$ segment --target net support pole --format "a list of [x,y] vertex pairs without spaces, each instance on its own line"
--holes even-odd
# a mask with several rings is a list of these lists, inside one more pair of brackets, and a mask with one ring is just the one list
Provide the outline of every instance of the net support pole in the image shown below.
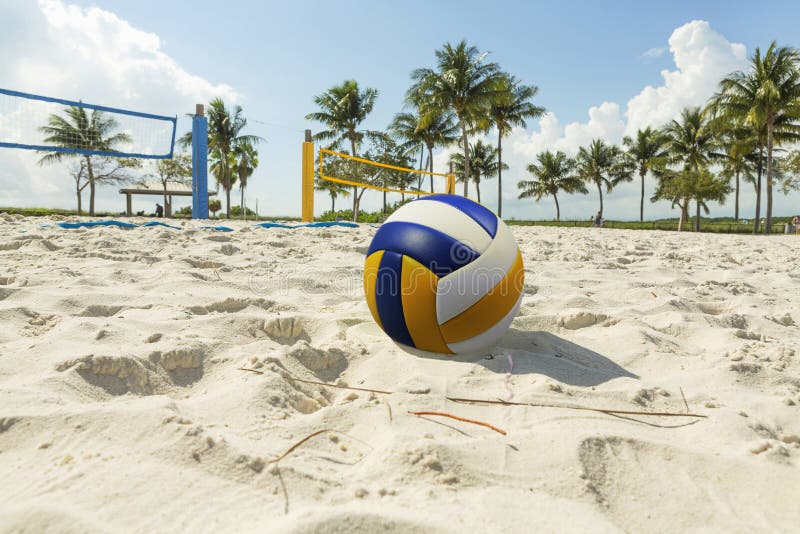
[[302,222],[313,222],[314,214],[314,146],[311,135],[311,130],[305,130],[305,139],[302,146],[302,211],[301,216]]
[[207,166],[208,144],[208,122],[204,114],[204,104],[196,104],[196,112],[192,121],[192,219],[208,219],[208,187]]

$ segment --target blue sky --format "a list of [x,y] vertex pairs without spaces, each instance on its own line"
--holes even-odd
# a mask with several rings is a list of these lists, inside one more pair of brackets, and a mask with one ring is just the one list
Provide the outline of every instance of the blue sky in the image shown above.
[[[225,2],[192,2],[45,0],[38,2],[0,0],[4,16],[0,24],[0,86],[171,115],[191,112],[195,100],[219,94],[243,106],[253,133],[268,139],[261,149],[262,164],[248,189],[248,203],[272,214],[299,214],[300,143],[303,128],[317,128],[303,119],[313,108],[312,96],[349,77],[380,91],[378,103],[366,126],[381,130],[401,108],[412,69],[433,64],[433,50],[446,42],[465,38],[526,83],[539,86],[538,103],[552,113],[542,124],[535,120],[507,141],[509,170],[506,178],[507,216],[552,218],[552,200],[516,202],[514,184],[525,177],[524,168],[542,148],[560,148],[569,152],[596,135],[616,142],[634,126],[670,118],[684,105],[703,102],[721,73],[746,66],[746,57],[776,38],[780,44],[798,45],[796,27],[800,9],[798,2],[762,2],[757,9],[766,22],[758,23],[752,2],[629,1],[599,2],[364,2]],[[72,206],[74,196],[69,185],[22,161],[0,167],[0,203]],[[621,219],[635,218],[638,206],[636,183],[609,195],[608,216]],[[583,218],[597,208],[596,193],[561,201],[563,216]],[[123,203],[112,187],[100,199],[101,208],[114,209]],[[800,210],[797,194],[777,202],[778,213]],[[676,215],[665,203],[646,207],[650,216]],[[497,202],[491,182],[484,201],[491,208]],[[719,216],[733,211],[730,204],[713,210]],[[3,169],[20,169],[13,177],[3,174]],[[320,195],[317,206],[326,207],[329,202]],[[441,153],[435,161],[442,166],[447,154]],[[188,128],[188,120],[180,118],[180,129]]]

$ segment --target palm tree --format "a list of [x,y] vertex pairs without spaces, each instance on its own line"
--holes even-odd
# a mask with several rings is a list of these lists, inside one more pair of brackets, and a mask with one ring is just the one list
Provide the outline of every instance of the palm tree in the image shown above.
[[[476,184],[477,200],[481,203],[480,184],[482,178],[492,178],[499,174],[501,163],[499,162],[497,149],[485,143],[480,139],[470,145],[469,153],[472,164],[471,169],[471,180]],[[463,155],[459,153],[453,153],[451,159],[457,176],[462,180],[465,175],[465,165]],[[509,167],[505,164],[502,164],[506,170]]]
[[[453,113],[449,111],[437,111],[433,110],[423,115],[419,113],[400,113],[396,115],[390,126],[390,130],[395,137],[405,140],[406,145],[422,143],[428,151],[428,171],[433,173],[433,149],[437,146],[448,146],[457,140],[458,127],[456,126]],[[430,192],[434,193],[433,180],[434,176],[430,175]]]
[[226,217],[231,218],[231,205],[230,194],[237,177],[233,176],[232,172],[236,159],[236,152],[242,144],[256,145],[262,138],[252,135],[242,135],[242,130],[246,127],[247,121],[243,115],[241,106],[235,106],[229,112],[221,98],[215,98],[209,103],[208,116],[209,150],[213,166],[216,162],[221,172],[221,183],[226,195]]
[[332,203],[331,206],[331,212],[335,214],[335,201],[338,196],[347,197],[349,193],[347,186],[324,179],[318,178],[315,181],[315,190],[328,193],[331,198]]
[[600,205],[599,216],[603,218],[603,185],[609,194],[619,183],[632,180],[632,174],[622,163],[622,151],[616,146],[607,144],[601,139],[594,139],[589,146],[580,148],[577,157],[577,173],[584,181],[594,183],[598,189]]
[[498,130],[497,157],[501,164],[498,173],[498,208],[497,213],[498,217],[502,217],[502,157],[502,140],[504,136],[508,135],[513,127],[527,127],[527,120],[542,116],[545,111],[544,107],[534,105],[531,101],[538,92],[538,87],[522,85],[514,76],[504,75],[502,83],[502,92],[491,105],[490,112],[491,121]]
[[240,205],[242,210],[243,217],[246,221],[245,190],[247,184],[248,178],[252,176],[255,170],[259,166],[258,152],[251,142],[245,141],[238,144],[234,150],[234,163],[233,168],[237,175],[240,189],[241,197]]
[[754,141],[751,137],[739,135],[742,131],[738,131],[732,127],[720,136],[725,158],[722,163],[721,176],[729,181],[733,180],[735,184],[735,221],[739,221],[740,186],[742,179],[748,182],[755,182],[753,159],[757,158],[757,153],[754,152]]
[[[313,98],[320,111],[307,114],[305,119],[319,122],[327,129],[316,133],[313,138],[320,141],[330,141],[329,147],[335,149],[340,148],[345,142],[349,142],[351,155],[356,156],[358,147],[365,137],[380,136],[379,132],[360,129],[361,124],[373,110],[378,94],[378,90],[373,88],[360,89],[357,80],[346,80],[341,84],[332,87],[325,92]],[[354,220],[357,220],[358,208],[358,188],[353,186],[353,208]]]
[[[106,116],[105,112],[98,110],[89,110],[80,106],[71,106],[64,109],[65,117],[54,114],[49,115],[47,125],[39,128],[40,132],[46,135],[44,142],[63,148],[76,149],[90,151],[114,151],[119,145],[132,142],[132,136],[122,132],[112,133],[118,128],[118,124],[114,118]],[[64,158],[83,157],[86,164],[86,170],[90,193],[89,215],[93,217],[94,213],[96,183],[92,155],[69,152],[48,152],[37,161],[40,166],[59,162]]]
[[583,180],[573,173],[576,167],[575,160],[568,158],[564,152],[559,151],[554,154],[550,151],[545,151],[537,155],[538,165],[534,163],[528,165],[527,170],[535,178],[531,180],[518,182],[518,188],[522,190],[518,197],[519,199],[534,198],[537,202],[547,195],[553,195],[557,212],[557,220],[560,220],[560,208],[557,195],[560,190],[570,194],[577,192],[584,194],[588,193]]
[[[437,62],[436,70],[429,68],[423,68],[413,71],[411,77],[415,82],[407,93],[407,99],[421,108],[424,116],[427,112],[440,113],[448,109],[454,112],[460,129],[466,177],[471,175],[468,137],[469,129],[477,123],[479,118],[487,116],[491,105],[502,92],[502,74],[497,63],[485,61],[487,54],[479,52],[476,47],[467,45],[463,40],[454,46],[447,42],[441,49],[435,51]],[[468,181],[464,180],[464,197],[468,192]]]
[[[226,217],[231,218],[231,206],[230,193],[237,178],[232,171],[236,161],[235,152],[240,144],[248,143],[254,146],[263,138],[253,135],[242,134],[242,130],[246,127],[247,121],[243,114],[242,107],[237,105],[229,110],[221,98],[215,98],[208,104],[208,149],[210,169],[216,180],[218,186],[222,186],[226,194]],[[192,141],[191,131],[181,137],[180,142],[183,146],[189,146]]]
[[[767,198],[765,233],[771,232],[772,218],[772,199],[774,151],[775,145],[800,140],[800,70],[800,53],[794,48],[780,47],[773,41],[763,57],[760,48],[756,48],[748,72],[738,71],[731,74],[720,82],[720,91],[712,99],[712,104],[717,111],[735,123],[747,125],[762,141],[759,148],[766,151]],[[759,178],[757,203],[756,224],[754,231],[757,231],[760,214],[760,182]]]
[[[674,166],[680,167],[680,172],[690,171],[697,173],[703,168],[707,168],[712,162],[723,157],[716,152],[717,144],[713,131],[706,119],[706,115],[698,107],[682,109],[680,120],[673,120],[665,126],[663,132],[667,138],[668,162]],[[679,229],[688,218],[688,204],[692,197],[687,195],[679,198],[672,198],[673,204],[682,208]],[[662,198],[667,198],[672,192],[685,190],[686,188],[665,187],[660,189],[655,197]],[[675,176],[671,173],[664,173],[662,179],[670,181]]]
[[623,144],[627,149],[625,154],[629,164],[635,168],[639,175],[641,180],[640,221],[643,221],[643,213],[645,193],[645,175],[652,169],[664,165],[667,154],[666,146],[666,139],[663,133],[648,127],[644,130],[638,130],[635,139],[628,136],[623,137]]

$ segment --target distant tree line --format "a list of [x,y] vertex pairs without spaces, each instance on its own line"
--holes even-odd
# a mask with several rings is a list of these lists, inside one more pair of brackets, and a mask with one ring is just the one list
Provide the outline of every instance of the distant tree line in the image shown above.
[[[688,108],[668,124],[642,128],[617,146],[598,138],[578,150],[576,156],[545,150],[526,167],[531,179],[518,181],[519,198],[554,198],[557,220],[561,215],[558,195],[585,194],[597,188],[600,218],[604,213],[604,198],[619,185],[640,178],[639,219],[644,220],[647,176],[655,177],[656,187],[649,201],[667,200],[680,211],[680,227],[685,226],[693,203],[698,226],[701,212],[709,214],[709,201],[723,202],[734,192],[735,218],[738,222],[742,183],[751,183],[756,199],[754,232],[771,232],[775,186],[784,194],[800,188],[800,150],[786,150],[800,139],[800,56],[795,48],[778,46],[774,41],[764,53],[758,47],[747,70],[731,73],[720,82],[718,91],[704,107]],[[466,197],[473,182],[479,202],[481,180],[497,178],[497,214],[502,217],[502,172],[509,168],[502,160],[502,140],[515,127],[527,127],[527,121],[542,116],[546,110],[533,102],[538,87],[525,84],[487,59],[488,55],[462,41],[455,45],[448,43],[435,51],[436,65],[411,72],[412,84],[405,96],[405,111],[397,114],[385,131],[371,131],[361,126],[374,108],[378,89],[360,87],[356,80],[346,80],[314,98],[318,110],[305,116],[324,127],[313,137],[329,148],[403,167],[413,166],[433,172],[433,149],[456,145],[460,149],[449,158]],[[368,186],[389,184],[396,188],[423,191],[420,176],[374,172],[368,176],[354,164],[334,163],[334,169]],[[337,198],[352,195],[354,220],[358,218],[359,205],[365,187],[343,185],[317,178],[316,189],[330,194],[332,211]],[[479,137],[494,128],[498,133],[496,148],[488,145]],[[765,224],[760,228],[764,193],[766,197]]]

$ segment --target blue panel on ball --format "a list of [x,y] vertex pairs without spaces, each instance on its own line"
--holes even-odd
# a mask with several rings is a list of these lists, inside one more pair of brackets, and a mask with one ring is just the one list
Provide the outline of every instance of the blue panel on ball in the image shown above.
[[498,218],[492,211],[479,204],[461,196],[445,194],[438,194],[422,197],[416,201],[424,201],[431,200],[445,203],[463,212],[469,216],[488,232],[493,239],[497,231]]
[[383,254],[377,274],[375,295],[376,299],[376,305],[382,326],[386,333],[395,341],[413,347],[415,346],[406,324],[403,311],[401,295],[401,284],[402,254],[386,250]]
[[428,268],[437,276],[442,277],[475,260],[479,255],[476,251],[463,243],[443,233],[428,227],[414,223],[397,221],[383,224],[374,237],[371,244],[367,256],[378,250],[392,251],[400,254],[409,256]]

